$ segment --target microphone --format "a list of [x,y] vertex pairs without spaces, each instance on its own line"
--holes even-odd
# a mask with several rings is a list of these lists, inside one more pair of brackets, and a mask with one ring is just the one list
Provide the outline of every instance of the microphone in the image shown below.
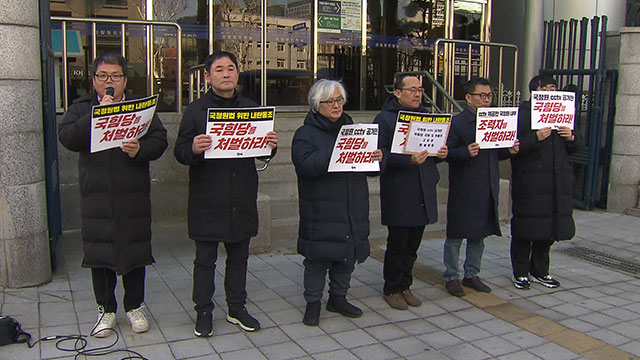
[[114,95],[114,91],[115,91],[113,87],[107,87],[106,90],[106,95],[112,96]]

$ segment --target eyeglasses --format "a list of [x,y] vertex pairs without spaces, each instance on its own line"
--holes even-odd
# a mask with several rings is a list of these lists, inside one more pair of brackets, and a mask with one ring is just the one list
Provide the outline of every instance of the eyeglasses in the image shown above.
[[468,95],[478,96],[483,100],[491,99],[493,98],[493,94],[491,93],[471,93]]
[[422,94],[424,92],[424,88],[419,87],[421,88],[411,87],[413,88],[405,88],[399,89],[397,90],[405,91],[405,90],[410,92],[410,93],[414,95],[418,93]]
[[343,105],[344,103],[344,99],[343,97],[339,97],[335,99],[331,99],[324,101],[320,101],[320,103],[322,103],[326,104],[331,107],[335,105],[333,104]]
[[104,82],[110,77],[113,82],[118,82],[125,76],[122,74],[115,74],[97,73],[99,74],[95,74],[95,76],[99,81]]

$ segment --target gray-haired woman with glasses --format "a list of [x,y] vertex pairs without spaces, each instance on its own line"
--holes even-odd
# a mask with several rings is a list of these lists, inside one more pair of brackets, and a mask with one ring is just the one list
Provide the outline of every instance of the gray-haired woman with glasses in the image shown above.
[[[341,127],[353,123],[352,119],[342,111],[346,100],[346,91],[341,82],[323,79],[317,81],[310,89],[308,99],[311,109],[305,118],[303,126],[296,131],[292,145],[292,157],[298,180],[300,222],[297,248],[299,253],[304,256],[304,297],[307,303],[303,323],[310,326],[317,326],[319,322],[321,303],[327,271],[329,272],[329,297],[326,307],[327,311],[336,312],[348,317],[355,318],[362,316],[362,310],[346,301],[346,297],[350,284],[350,279],[356,262],[362,262],[369,256],[369,197],[366,173],[358,172],[328,172],[329,163],[335,142]],[[371,154],[374,161],[382,161],[382,151],[378,149]]]

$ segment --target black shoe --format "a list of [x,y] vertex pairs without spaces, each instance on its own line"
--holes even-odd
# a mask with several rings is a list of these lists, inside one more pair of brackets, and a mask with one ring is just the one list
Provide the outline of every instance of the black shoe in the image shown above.
[[252,332],[260,329],[260,324],[256,318],[252,317],[247,311],[244,307],[238,310],[229,310],[228,314],[226,318],[227,322],[240,326],[244,331]]
[[204,311],[202,312],[198,312],[197,315],[196,323],[194,331],[195,336],[200,337],[211,337],[213,334],[213,328],[212,324],[213,318],[212,313],[208,311]]
[[320,301],[317,302],[307,303],[303,319],[303,324],[310,326],[319,326],[319,318],[321,309],[321,305]]
[[476,290],[476,291],[490,293],[492,289],[482,282],[478,276],[476,276],[469,278],[465,277],[461,282],[461,284],[467,287],[470,287]]
[[445,288],[446,288],[450,295],[458,297],[464,296],[466,295],[462,287],[461,282],[458,278],[453,280],[447,281],[445,284]]
[[358,318],[362,316],[362,310],[346,301],[346,296],[330,296],[326,306],[327,311],[339,313],[344,316],[351,318]]
[[546,287],[551,288],[556,288],[560,286],[560,282],[555,279],[550,275],[547,275],[539,277],[534,275],[531,276],[533,282],[539,283]]
[[518,289],[529,290],[531,286],[531,280],[526,276],[522,277],[518,277],[514,276],[513,281],[514,287]]

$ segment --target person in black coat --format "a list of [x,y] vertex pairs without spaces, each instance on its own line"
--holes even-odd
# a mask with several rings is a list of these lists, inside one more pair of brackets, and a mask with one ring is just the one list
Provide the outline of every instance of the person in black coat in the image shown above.
[[[452,118],[447,143],[449,151],[446,159],[449,164],[449,187],[447,207],[447,216],[446,239],[444,243],[443,259],[446,270],[443,274],[448,292],[455,296],[465,296],[463,285],[482,292],[491,292],[490,288],[480,280],[479,275],[484,245],[484,238],[490,235],[501,235],[498,212],[498,200],[500,175],[498,161],[518,152],[518,142],[514,147],[507,149],[480,149],[480,145],[476,142],[476,109],[490,107],[493,96],[489,81],[484,78],[474,78],[467,83],[464,88],[467,105],[463,111]],[[460,281],[459,260],[460,247],[463,239],[467,239],[466,258],[464,264],[464,278]]]
[[436,187],[440,177],[435,163],[447,157],[447,145],[438,150],[437,157],[430,156],[426,150],[412,155],[391,153],[390,151],[399,110],[427,113],[429,111],[421,103],[424,89],[418,76],[405,74],[397,77],[394,83],[394,94],[387,99],[380,112],[373,121],[379,125],[379,146],[384,154],[386,164],[380,180],[380,187],[382,224],[388,227],[387,247],[385,253],[383,274],[385,282],[383,290],[385,301],[394,309],[406,310],[409,306],[421,306],[421,301],[409,290],[412,283],[412,269],[417,257],[417,251],[426,225],[437,222],[437,210]]
[[[260,323],[248,313],[245,307],[247,295],[246,290],[246,277],[250,238],[256,235],[258,231],[257,197],[258,179],[254,158],[214,159],[204,159],[204,152],[212,146],[212,138],[206,134],[207,108],[236,108],[257,107],[256,103],[239,95],[235,89],[238,83],[238,63],[235,55],[223,51],[210,54],[205,60],[205,78],[212,86],[205,94],[187,107],[182,119],[173,154],[179,162],[189,167],[188,232],[191,239],[195,240],[196,250],[193,275],[193,299],[197,316],[194,335],[207,338],[213,334],[212,313],[214,306],[212,299],[215,289],[214,278],[219,242],[224,243],[227,255],[224,285],[228,308],[227,321],[240,326],[244,331],[254,331],[260,329]],[[267,134],[267,141],[274,155],[278,140],[276,132],[270,130]]]
[[82,233],[84,256],[82,266],[91,268],[93,288],[99,311],[98,320],[91,334],[97,337],[107,337],[115,325],[115,315],[117,303],[114,293],[118,274],[122,275],[124,287],[124,308],[134,332],[148,331],[148,322],[142,310],[144,300],[145,266],[153,263],[151,248],[151,216],[149,162],[159,158],[167,147],[167,132],[155,114],[146,134],[138,140],[132,139],[125,142],[121,147],[90,153],[91,135],[91,110],[93,106],[110,104],[137,98],[125,90],[127,79],[127,63],[122,56],[115,54],[102,54],[93,61],[93,91],[75,100],[66,113],[58,129],[59,141],[65,148],[79,153],[79,184],[81,195]]
[[[360,317],[363,311],[346,301],[346,296],[355,262],[361,263],[368,257],[370,249],[368,240],[369,230],[369,196],[366,173],[358,172],[327,172],[335,142],[341,127],[353,123],[352,119],[343,112],[343,106],[346,101],[346,92],[341,82],[323,79],[316,82],[309,91],[308,98],[311,109],[305,118],[303,126],[296,130],[292,143],[292,159],[298,179],[299,207],[300,218],[297,248],[299,253],[304,256],[304,297],[307,303],[303,323],[310,326],[318,325],[322,297],[327,271],[329,272],[329,299],[325,309],[353,318]],[[374,161],[382,161],[382,151],[376,149],[371,156]]]
[[[575,234],[575,224],[572,216],[573,204],[573,168],[569,162],[568,155],[582,149],[582,139],[568,127],[561,127],[557,130],[553,130],[549,127],[535,131],[531,129],[531,102],[527,101],[520,105],[518,121],[518,136],[520,143],[520,152],[511,159],[512,171],[512,184],[513,216],[511,220],[511,257],[514,286],[519,289],[529,289],[532,280],[550,288],[558,287],[560,283],[549,274],[549,250],[554,241],[571,239]],[[556,83],[553,78],[546,76],[536,76],[529,83],[529,91],[556,91]]]

